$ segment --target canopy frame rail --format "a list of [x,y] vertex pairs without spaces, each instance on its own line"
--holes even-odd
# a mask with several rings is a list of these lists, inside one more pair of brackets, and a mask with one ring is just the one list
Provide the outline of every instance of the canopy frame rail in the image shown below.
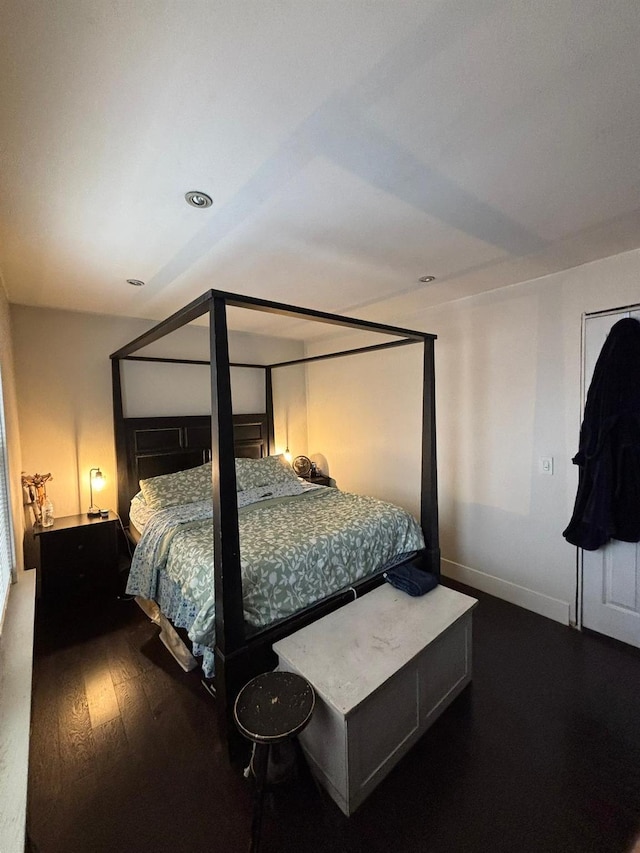
[[[115,440],[118,463],[118,501],[121,508],[128,499],[125,464],[126,445],[121,362],[128,361],[209,365],[211,373],[211,419],[216,643],[215,648],[217,708],[221,731],[231,751],[234,731],[232,720],[233,701],[250,670],[249,653],[259,639],[246,636],[243,614],[235,467],[233,460],[233,432],[230,375],[231,367],[263,369],[265,373],[265,406],[268,417],[269,453],[274,447],[272,372],[279,368],[390,349],[411,344],[423,344],[422,428],[420,520],[426,543],[422,566],[427,570],[440,575],[436,462],[434,334],[422,332],[212,289],[111,354]],[[227,307],[242,308],[394,337],[398,340],[267,364],[232,362],[229,357]],[[134,355],[140,350],[201,317],[209,314],[209,360]],[[303,621],[311,621],[326,612],[327,603],[320,602],[305,611]],[[274,638],[283,636],[286,626],[278,622],[273,630]],[[260,643],[268,643],[270,635],[268,628],[260,633]],[[291,619],[292,631],[302,620]]]

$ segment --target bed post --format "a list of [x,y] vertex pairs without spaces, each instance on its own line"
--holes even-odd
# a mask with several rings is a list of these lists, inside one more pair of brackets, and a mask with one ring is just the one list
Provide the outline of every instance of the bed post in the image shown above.
[[267,451],[267,455],[273,454],[275,450],[274,415],[273,400],[272,367],[268,366],[265,369],[265,406],[267,418],[267,436],[268,442]]
[[112,357],[112,387],[114,422],[114,431],[116,454],[118,490],[118,513],[124,524],[128,525],[130,496],[128,492],[127,457],[126,439],[124,429],[124,418],[121,373],[121,359]]
[[426,543],[426,570],[440,576],[440,560],[437,483],[436,446],[434,338],[424,338],[424,345],[422,448],[421,514],[421,523]]
[[215,649],[215,665],[216,703],[221,737],[227,742],[231,753],[234,740],[232,709],[235,698],[243,684],[243,654],[246,650],[243,613],[233,428],[230,373],[225,299],[213,296],[209,307],[210,326],[212,466],[214,560],[215,623],[216,636]]

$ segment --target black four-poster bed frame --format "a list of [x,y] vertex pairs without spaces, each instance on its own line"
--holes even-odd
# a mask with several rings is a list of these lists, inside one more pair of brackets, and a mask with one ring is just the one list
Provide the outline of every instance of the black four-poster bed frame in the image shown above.
[[[366,578],[288,618],[260,630],[250,630],[244,623],[234,456],[262,456],[274,452],[272,372],[279,368],[414,344],[423,345],[423,400],[420,521],[427,547],[420,557],[422,569],[440,575],[436,465],[434,335],[216,290],[210,290],[111,355],[115,435],[118,470],[118,502],[120,517],[127,522],[130,500],[138,489],[138,479],[199,465],[210,456],[212,464],[215,613],[215,677],[214,684],[221,735],[229,742],[233,735],[232,710],[235,697],[247,679],[267,668],[265,657],[274,642],[339,607],[382,582],[381,574]],[[228,342],[227,307],[243,308],[393,336],[395,341],[270,364],[230,362]],[[122,360],[211,365],[211,416],[124,418],[121,364]],[[210,361],[142,356],[133,354],[207,313],[209,317]],[[254,415],[232,415],[231,366],[265,370],[266,414]]]

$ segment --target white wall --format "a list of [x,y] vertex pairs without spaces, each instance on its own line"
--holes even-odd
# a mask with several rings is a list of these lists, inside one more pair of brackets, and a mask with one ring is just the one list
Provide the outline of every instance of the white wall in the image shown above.
[[[152,323],[139,320],[12,305],[11,310],[23,468],[29,473],[52,471],[53,479],[48,488],[57,517],[84,511],[89,504],[88,472],[91,467],[100,466],[107,478],[107,485],[100,498],[101,505],[116,508],[116,465],[114,448],[110,354],[151,327]],[[174,382],[175,368],[158,365],[162,381],[151,383],[147,377],[148,366],[137,366],[137,390],[129,386],[129,415],[171,414],[176,400],[195,399],[190,392],[191,380],[185,380],[178,367],[179,383]],[[306,414],[303,372],[298,374],[298,384],[274,391],[276,439],[276,448],[284,450],[286,439],[285,421],[288,410],[297,409],[290,425],[290,440],[306,449]],[[230,355],[232,360],[245,360],[256,363],[290,359],[302,354],[302,345],[298,342],[230,332]],[[208,359],[208,328],[199,326],[188,326],[147,348],[143,354]],[[256,371],[244,371],[234,381],[234,409],[239,412],[256,403]],[[198,407],[201,413],[208,413],[208,385],[198,384],[198,394],[207,396]],[[153,398],[158,404],[152,413],[147,403]]]
[[[441,541],[444,573],[564,622],[574,615],[576,551],[561,537],[572,511],[578,472],[570,461],[577,449],[580,420],[581,313],[640,302],[640,251],[632,251],[543,278],[405,316],[388,316],[387,322],[436,333],[437,423]],[[415,473],[420,453],[418,405],[422,364],[413,347],[397,350],[396,379],[391,376],[391,352],[309,365],[309,449],[326,454],[331,472],[342,488],[372,492],[418,511],[419,487]],[[366,418],[366,429],[339,429],[341,413]],[[556,468],[553,477],[539,473],[539,458],[552,455]],[[377,390],[357,400],[353,388]]]
[[[419,510],[421,427],[422,405],[422,347],[417,345],[351,356],[310,364],[307,369],[308,400],[309,451],[324,472],[331,475],[341,489],[375,496],[403,506],[417,515]],[[361,337],[345,338],[337,349],[363,346],[378,342],[377,337]]]

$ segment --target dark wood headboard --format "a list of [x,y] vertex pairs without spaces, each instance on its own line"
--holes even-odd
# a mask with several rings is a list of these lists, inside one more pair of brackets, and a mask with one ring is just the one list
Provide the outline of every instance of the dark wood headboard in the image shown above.
[[[126,476],[126,505],[119,505],[119,514],[124,524],[128,524],[130,499],[139,491],[139,480],[198,466],[211,459],[211,418],[207,416],[184,416],[178,417],[124,418],[126,460],[118,459],[119,476]],[[260,458],[269,454],[268,414],[264,413],[233,415],[235,457]]]

